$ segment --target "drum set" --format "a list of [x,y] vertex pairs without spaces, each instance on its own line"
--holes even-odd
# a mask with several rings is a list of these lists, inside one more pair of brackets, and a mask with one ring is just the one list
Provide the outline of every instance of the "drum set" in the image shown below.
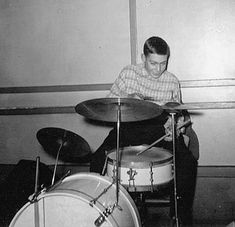
[[[103,98],[89,100],[78,104],[74,109],[77,113],[89,119],[108,122],[114,122],[117,126],[117,147],[107,153],[102,176],[95,173],[79,173],[71,175],[68,171],[60,180],[55,180],[57,167],[59,159],[64,161],[78,163],[90,161],[92,154],[91,150],[87,142],[81,137],[70,131],[58,128],[43,128],[37,132],[37,138],[39,142],[45,150],[56,158],[51,186],[42,188],[37,185],[39,172],[38,165],[39,161],[37,157],[37,165],[35,177],[35,192],[29,197],[29,201],[19,210],[10,223],[10,227],[27,226],[43,227],[64,226],[89,226],[138,227],[142,226],[141,219],[136,205],[132,198],[128,192],[138,192],[149,191],[153,192],[159,186],[173,181],[176,186],[175,168],[175,121],[174,117],[177,111],[185,109],[183,105],[172,104],[161,106],[151,102],[129,98]],[[168,111],[172,118],[172,130],[173,154],[162,148],[153,147],[153,146],[168,135],[167,134],[150,145],[145,145],[124,147],[120,147],[120,126],[122,122],[130,122],[146,120],[156,117],[162,113],[164,109]],[[175,197],[175,208],[176,226],[178,226],[177,215],[177,196],[176,187],[174,185]]]

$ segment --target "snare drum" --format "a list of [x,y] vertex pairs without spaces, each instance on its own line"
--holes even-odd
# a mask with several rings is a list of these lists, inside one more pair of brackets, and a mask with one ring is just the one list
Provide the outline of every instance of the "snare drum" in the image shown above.
[[117,227],[120,226],[137,227],[141,226],[139,214],[134,202],[126,190],[120,185],[119,194],[118,206],[115,206],[116,202],[116,186],[110,182],[108,178],[94,173],[78,173],[70,176],[66,178],[58,185],[49,191],[41,193],[37,198],[38,202],[28,203],[17,213],[11,222],[10,227],[16,227],[20,226],[29,227],[35,226],[62,227],[83,226],[87,227],[96,226],[108,227],[113,226]]
[[[168,151],[162,148],[153,147],[138,156],[137,153],[145,149],[148,146],[142,145],[140,146],[132,146],[120,148],[120,168],[119,172],[120,180],[121,184],[129,191],[152,191],[157,189],[160,185],[164,185],[170,182],[173,178],[173,167],[172,163],[173,161],[172,154]],[[116,150],[111,150],[107,155],[107,174],[110,179],[114,178],[116,174]]]

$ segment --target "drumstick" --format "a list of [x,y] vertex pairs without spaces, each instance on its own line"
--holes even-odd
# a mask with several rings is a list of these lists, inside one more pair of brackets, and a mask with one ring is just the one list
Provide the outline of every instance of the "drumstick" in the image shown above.
[[[137,153],[136,155],[139,155],[143,153],[159,142],[171,134],[170,132],[166,134],[151,144],[146,148],[143,150]],[[192,123],[191,120],[189,120],[185,121],[181,126],[178,126],[176,130],[179,130],[180,129],[189,123]]]

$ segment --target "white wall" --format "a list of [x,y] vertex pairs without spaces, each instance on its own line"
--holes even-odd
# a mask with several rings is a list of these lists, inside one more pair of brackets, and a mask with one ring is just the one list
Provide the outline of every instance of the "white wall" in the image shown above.
[[184,0],[159,0],[155,1],[137,1],[137,23],[138,45],[138,52],[141,53],[144,41],[150,36],[155,35],[162,37],[169,43],[171,51],[171,57],[169,66],[169,70],[173,72],[182,80],[190,80],[224,78],[229,78],[234,77],[235,71],[234,61],[235,55],[235,42],[234,38],[235,30],[235,13],[234,15],[235,3],[233,0],[207,0],[203,1],[199,0],[190,1]]
[[1,86],[26,86],[78,84],[101,83],[112,82],[123,65],[130,62],[129,2],[125,0],[120,1],[110,0],[88,0],[84,1],[68,0],[64,1],[50,0],[25,0],[13,1],[7,0],[0,3],[0,44],[1,48],[0,61],[0,66]]

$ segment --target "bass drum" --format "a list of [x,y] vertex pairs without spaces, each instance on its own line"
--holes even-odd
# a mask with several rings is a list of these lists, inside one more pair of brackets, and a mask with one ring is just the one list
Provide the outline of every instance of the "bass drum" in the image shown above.
[[67,177],[59,184],[54,186],[50,191],[41,193],[37,198],[38,202],[30,203],[25,204],[14,217],[10,224],[10,227],[16,227],[20,226],[29,227],[35,226],[46,227],[62,227],[83,226],[87,227],[96,226],[108,227],[106,226],[137,227],[141,226],[140,216],[134,202],[126,190],[120,185],[118,196],[118,206],[115,205],[117,200],[116,193],[116,186],[106,177],[93,173],[79,173]]

